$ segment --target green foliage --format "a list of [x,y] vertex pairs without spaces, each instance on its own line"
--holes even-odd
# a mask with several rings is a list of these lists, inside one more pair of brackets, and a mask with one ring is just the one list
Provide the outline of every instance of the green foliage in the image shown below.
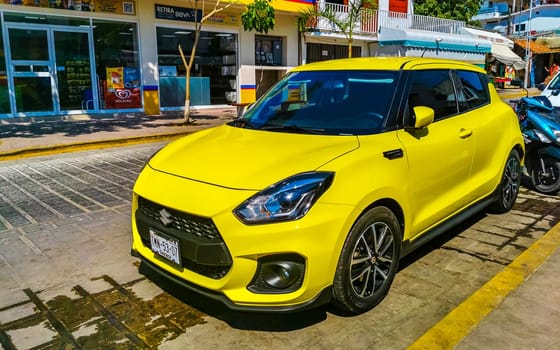
[[418,15],[424,15],[434,17],[457,20],[467,22],[469,22],[472,17],[477,14],[482,2],[481,0],[464,0],[460,1],[454,0],[416,0],[414,3],[414,13]]
[[348,42],[348,57],[352,57],[352,48],[354,28],[359,24],[362,19],[361,14],[362,11],[369,11],[377,8],[377,2],[374,0],[358,0],[354,1],[349,1],[347,7],[347,12],[342,12],[338,13],[334,11],[332,6],[325,6],[319,9],[318,7],[314,6],[300,12],[297,21],[298,31],[304,32],[314,27],[319,17],[327,20],[339,31],[345,36]]
[[274,8],[270,4],[270,0],[255,0],[252,4],[247,5],[246,9],[241,15],[241,20],[245,31],[249,31],[254,30],[260,33],[268,33],[268,31],[273,29],[275,24],[275,12]]

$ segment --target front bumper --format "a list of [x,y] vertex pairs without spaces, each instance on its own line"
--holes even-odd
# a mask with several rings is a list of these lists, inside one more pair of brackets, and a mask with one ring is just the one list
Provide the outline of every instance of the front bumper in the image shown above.
[[[295,221],[261,225],[244,225],[232,214],[232,210],[255,192],[222,188],[161,173],[147,168],[138,179],[134,189],[132,224],[133,237],[132,250],[151,270],[185,287],[217,300],[236,310],[292,311],[326,302],[330,299],[330,288],[342,246],[356,214],[352,206],[317,203],[305,217]],[[188,246],[185,262],[179,267],[157,256],[150,248],[150,242],[145,235],[147,226],[177,238],[177,232],[155,221],[137,219],[139,195],[175,213],[180,212],[203,218],[214,225],[220,237],[217,241],[212,233],[212,240],[201,243],[199,237],[187,239],[183,245]],[[299,288],[271,293],[256,292],[247,288],[255,281],[260,261],[270,256],[297,255],[304,260],[305,270]],[[172,195],[153,184],[165,183],[165,189],[173,189]],[[217,274],[207,273],[207,267],[220,270]],[[205,268],[196,265],[202,261]]]
[[330,302],[332,295],[332,288],[328,287],[322,290],[318,296],[304,303],[292,306],[248,306],[235,304],[221,293],[206,289],[178,277],[160,268],[149,260],[132,250],[131,255],[141,259],[140,272],[153,280],[163,279],[188,290],[220,303],[232,310],[243,312],[262,312],[287,313],[311,309]]

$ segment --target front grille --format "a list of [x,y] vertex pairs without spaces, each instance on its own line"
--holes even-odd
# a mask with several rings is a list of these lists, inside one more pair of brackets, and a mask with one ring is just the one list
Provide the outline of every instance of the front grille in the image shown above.
[[181,249],[182,267],[210,278],[217,279],[223,278],[230,270],[232,263],[231,256],[217,228],[211,219],[190,214],[159,205],[142,197],[138,197],[138,209],[135,214],[138,231],[145,246],[151,247],[149,232],[151,228],[173,237],[179,240]]
[[[172,227],[187,234],[191,234],[198,237],[212,241],[223,241],[222,238],[212,220],[178,211],[168,208],[164,209],[172,216],[169,217],[170,223],[164,226],[168,227]],[[138,209],[146,216],[156,221],[160,221],[161,216],[160,212],[165,208],[144,198],[139,197],[138,202]]]

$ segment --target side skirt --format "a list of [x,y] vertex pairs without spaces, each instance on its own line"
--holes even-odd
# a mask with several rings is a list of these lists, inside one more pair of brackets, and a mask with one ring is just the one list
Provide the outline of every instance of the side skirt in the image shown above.
[[452,228],[485,209],[490,205],[497,200],[498,196],[495,191],[493,194],[483,199],[460,212],[451,218],[442,223],[413,240],[404,241],[402,247],[402,256],[408,255],[410,253],[421,246],[432,240],[436,237],[441,235],[448,231]]

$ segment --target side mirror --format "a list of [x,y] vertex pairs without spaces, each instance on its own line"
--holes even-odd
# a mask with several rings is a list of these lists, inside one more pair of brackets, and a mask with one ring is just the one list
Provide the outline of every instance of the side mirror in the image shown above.
[[434,121],[434,111],[432,108],[425,106],[414,106],[413,109],[414,116],[415,116],[413,128],[416,129],[420,129],[426,127]]

